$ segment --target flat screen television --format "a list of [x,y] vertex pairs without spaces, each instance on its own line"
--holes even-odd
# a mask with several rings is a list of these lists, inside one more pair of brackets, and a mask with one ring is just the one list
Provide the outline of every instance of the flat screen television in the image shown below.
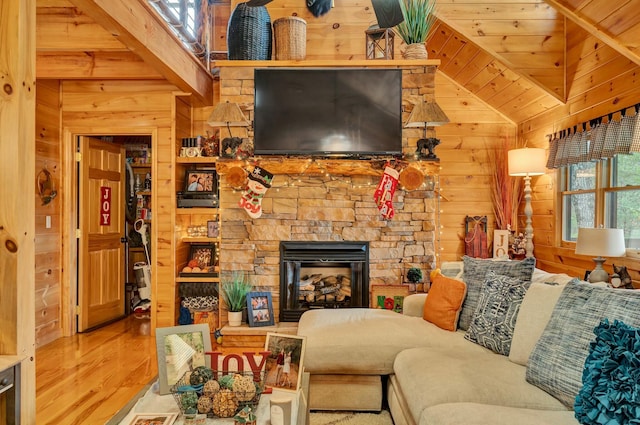
[[364,69],[270,68],[255,70],[254,150],[256,155],[300,155],[353,157],[377,155],[402,155],[402,69]]

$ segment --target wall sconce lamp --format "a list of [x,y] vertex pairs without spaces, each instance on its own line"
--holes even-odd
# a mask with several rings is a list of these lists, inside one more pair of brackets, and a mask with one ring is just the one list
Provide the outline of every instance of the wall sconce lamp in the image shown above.
[[418,159],[434,160],[438,160],[437,156],[433,152],[436,146],[440,143],[439,139],[426,137],[426,131],[427,127],[441,126],[450,122],[449,118],[445,114],[435,101],[427,102],[423,101],[415,105],[405,125],[405,128],[423,128],[423,137],[417,141],[417,146],[416,155]]
[[240,145],[241,141],[240,137],[233,137],[231,131],[231,127],[249,127],[250,125],[237,103],[233,103],[226,101],[217,104],[207,121],[212,127],[227,127],[229,133],[229,137],[222,140],[222,145],[230,145],[228,146]]
[[588,279],[590,283],[599,282],[609,282],[609,274],[604,270],[602,266],[606,260],[603,256],[610,257],[620,257],[625,256],[626,252],[623,229],[599,228],[579,228],[578,231],[575,253],[579,255],[587,255],[596,256],[593,260],[596,264],[594,270],[590,272]]
[[546,161],[545,150],[541,148],[522,148],[508,151],[508,171],[510,176],[524,176],[525,187],[524,189],[526,225],[525,230],[525,234],[526,242],[525,246],[526,252],[525,257],[533,257],[533,230],[532,223],[531,186],[530,184],[531,176],[543,175],[546,171]]

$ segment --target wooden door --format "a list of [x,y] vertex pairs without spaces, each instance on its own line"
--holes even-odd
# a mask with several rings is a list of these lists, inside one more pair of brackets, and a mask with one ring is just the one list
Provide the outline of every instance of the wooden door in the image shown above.
[[87,137],[80,137],[79,195],[79,225],[80,233],[78,249],[78,332],[85,331],[123,316],[124,312],[124,294],[125,258],[124,243],[120,240],[124,235],[124,217],[125,151],[122,146]]

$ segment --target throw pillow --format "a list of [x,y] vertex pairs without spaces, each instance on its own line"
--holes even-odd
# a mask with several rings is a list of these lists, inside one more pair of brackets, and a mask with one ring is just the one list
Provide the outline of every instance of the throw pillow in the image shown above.
[[465,339],[483,346],[499,354],[509,355],[516,319],[525,294],[531,283],[530,281],[521,281],[516,278],[496,274],[491,269],[487,274],[487,278],[482,286],[476,310],[469,327],[465,335]]
[[509,360],[526,367],[530,355],[551,317],[554,307],[558,300],[564,288],[564,285],[541,283],[537,283],[534,281],[529,288],[521,304],[513,334],[510,352],[509,353]]
[[432,283],[425,301],[423,315],[423,319],[430,322],[443,329],[451,331],[456,331],[461,307],[466,294],[466,284],[460,280],[454,279],[441,275],[437,275]]
[[614,289],[595,286],[586,282],[572,281],[566,285],[553,311],[548,324],[530,356],[527,366],[526,375],[527,381],[557,398],[571,409],[582,384],[582,373],[593,335],[593,330],[605,316],[611,320],[619,320],[636,327],[640,326],[640,291]]
[[468,329],[477,306],[481,288],[486,278],[488,271],[493,270],[496,274],[512,277],[522,281],[531,281],[532,275],[535,268],[536,259],[532,257],[519,261],[499,261],[475,258],[463,256],[463,276],[462,280],[467,284],[467,294],[460,315],[459,328],[464,330]]
[[627,424],[632,423],[640,417],[640,329],[629,326],[623,322],[615,320],[612,325],[605,318],[594,330],[596,337],[590,344],[590,351],[585,363],[582,378],[583,385],[576,398],[574,406],[575,416],[581,424]]

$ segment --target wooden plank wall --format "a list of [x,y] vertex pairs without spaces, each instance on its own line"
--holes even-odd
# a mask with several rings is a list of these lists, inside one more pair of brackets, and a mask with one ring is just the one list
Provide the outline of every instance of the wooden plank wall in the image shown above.
[[[36,214],[35,218],[36,240],[35,248],[36,282],[35,290],[36,346],[41,346],[62,336],[61,313],[61,276],[62,272],[61,213],[61,197],[56,196],[49,204],[44,206],[36,188],[35,196]],[[36,86],[36,155],[35,172],[37,176],[44,168],[51,173],[55,190],[60,192],[62,183],[61,162],[61,151],[60,81],[56,80],[39,80]],[[51,227],[46,229],[46,216],[51,217]],[[39,179],[45,179],[42,174]]]
[[[568,99],[566,104],[555,108],[544,114],[521,123],[518,128],[518,145],[548,148],[548,135],[558,131],[640,102],[640,67],[573,24],[568,25]],[[552,272],[563,272],[582,277],[585,270],[593,269],[591,258],[574,254],[575,244],[562,242],[560,233],[559,200],[555,197],[558,183],[556,171],[549,171],[546,175],[532,178],[533,193],[532,197],[535,253],[539,267]],[[635,285],[640,288],[640,261],[628,257],[615,262],[628,266]],[[604,265],[611,272],[611,260]],[[521,214],[520,221],[525,222]]]

